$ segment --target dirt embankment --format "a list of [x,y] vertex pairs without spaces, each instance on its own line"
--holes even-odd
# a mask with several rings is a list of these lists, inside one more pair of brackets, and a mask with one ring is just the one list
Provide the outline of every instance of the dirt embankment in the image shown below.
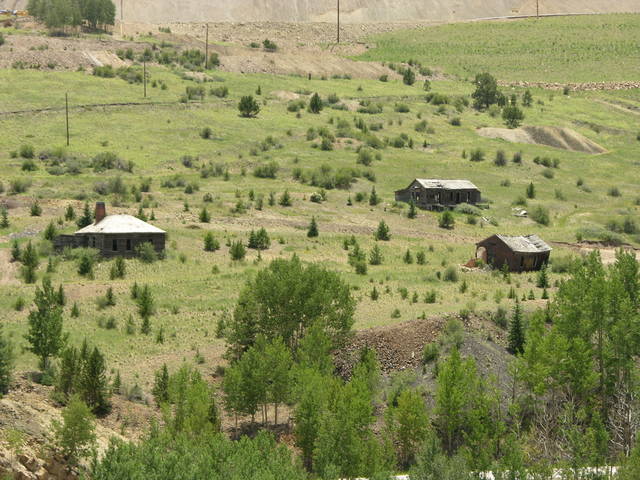
[[565,150],[590,154],[599,154],[607,152],[604,148],[582,135],[572,129],[556,127],[525,126],[521,128],[513,129],[486,127],[478,130],[478,134],[485,137],[502,139],[510,142],[542,145]]
[[[495,365],[504,363],[507,354],[502,345],[505,341],[505,332],[490,321],[480,316],[473,315],[467,318],[452,315],[450,316],[418,319],[397,324],[358,331],[336,357],[337,370],[344,376],[349,375],[361,349],[367,347],[375,350],[382,371],[387,374],[395,371],[419,368],[422,364],[422,354],[425,344],[437,341],[449,319],[456,318],[462,322],[467,332],[464,353],[477,359],[480,366],[484,366],[491,373]],[[491,337],[491,341],[485,340]]]

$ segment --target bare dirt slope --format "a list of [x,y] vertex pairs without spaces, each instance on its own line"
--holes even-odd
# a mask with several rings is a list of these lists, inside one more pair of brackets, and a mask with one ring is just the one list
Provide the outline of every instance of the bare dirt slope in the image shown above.
[[[152,23],[197,22],[209,21],[214,22],[334,22],[335,16],[336,0],[123,0],[116,2],[118,20],[122,17],[125,22]],[[536,0],[341,0],[342,19],[346,23],[369,23],[373,22],[422,21],[443,22],[507,16],[536,14]],[[540,0],[540,9],[542,14],[580,13],[640,12],[640,3],[636,0],[617,0],[613,2],[602,0]],[[26,9],[27,0],[0,0],[0,9]]]
[[479,135],[491,138],[499,138],[511,142],[543,145],[566,150],[592,154],[597,154],[604,153],[606,149],[575,131],[568,128],[552,127],[527,126],[517,129],[495,128],[483,128],[478,130]]

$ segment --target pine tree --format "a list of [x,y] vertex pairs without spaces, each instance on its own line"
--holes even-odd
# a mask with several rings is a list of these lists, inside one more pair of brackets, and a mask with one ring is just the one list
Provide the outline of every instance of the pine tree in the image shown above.
[[130,294],[132,299],[135,300],[137,300],[139,296],[140,290],[139,286],[138,286],[137,282],[133,282],[135,283],[132,285]]
[[116,304],[115,296],[112,287],[109,287],[105,295],[105,302],[107,306],[115,306]]
[[44,371],[48,366],[48,358],[57,356],[63,347],[67,337],[63,333],[63,327],[62,308],[58,303],[57,295],[53,288],[49,279],[45,278],[42,282],[42,288],[36,287],[35,297],[34,301],[36,308],[29,313],[28,319],[29,329],[24,338],[31,344],[27,349],[39,357],[41,370]]
[[207,232],[204,237],[204,250],[208,252],[210,252],[217,251],[220,247],[219,241],[213,236],[212,232]]
[[288,207],[292,205],[292,202],[291,197],[288,191],[289,190],[285,190],[281,196],[279,200],[279,205],[284,207]]
[[36,270],[39,264],[39,261],[37,252],[31,241],[29,241],[22,255],[21,261],[23,265],[23,277],[26,283],[30,284],[35,283],[36,279]]
[[316,220],[314,216],[312,216],[311,222],[308,229],[307,233],[307,237],[310,238],[315,238],[319,236],[319,233],[317,224]]
[[141,333],[145,335],[149,335],[151,333],[151,329],[150,318],[148,317],[144,317],[141,326]]
[[80,256],[78,267],[78,274],[85,277],[89,278],[93,278],[93,260],[89,253],[85,253]]
[[11,258],[12,262],[17,262],[21,261],[22,256],[22,252],[19,243],[17,239],[14,239],[12,243],[11,254]]
[[120,372],[121,371],[117,370],[116,375],[112,383],[112,385],[111,389],[112,393],[117,395],[121,393],[121,388],[122,384]]
[[62,284],[60,284],[58,289],[57,296],[57,301],[59,306],[64,307],[66,304],[66,295]]
[[49,257],[48,259],[46,271],[49,275],[50,274],[55,272],[55,264],[53,258],[54,257]]
[[527,198],[532,199],[534,199],[536,196],[536,192],[534,184],[531,182],[527,187],[526,192]]
[[79,307],[77,303],[78,302],[74,302],[70,313],[71,317],[76,318],[78,318],[80,314]]
[[66,221],[70,221],[74,220],[76,216],[75,211],[72,205],[70,204],[69,204],[66,209],[65,212],[65,219]]
[[529,89],[527,89],[524,94],[522,102],[523,106],[528,107],[532,107],[533,97]]
[[201,223],[210,223],[211,217],[206,206],[204,206],[201,210],[199,215],[199,219]]
[[370,297],[372,301],[377,301],[379,297],[379,293],[376,287],[374,286],[372,290],[371,289]]
[[45,240],[53,241],[55,237],[57,234],[57,230],[52,220],[47,226],[43,232],[43,236]]
[[169,402],[169,383],[170,379],[167,365],[164,363],[160,370],[155,373],[155,377],[154,384],[152,391],[153,396],[155,401],[158,406]]
[[85,202],[82,216],[78,219],[77,224],[79,228],[83,228],[93,223],[93,215],[89,206],[88,202]]
[[314,93],[310,100],[309,105],[309,112],[316,114],[320,113],[323,108],[323,103],[318,93]]
[[121,279],[125,277],[126,273],[126,265],[125,261],[123,257],[117,257],[114,262],[110,270],[110,277],[112,280],[117,279]]
[[15,358],[13,345],[9,339],[5,335],[2,329],[2,325],[0,325],[0,395],[8,394],[10,383],[11,383],[14,367],[14,362]]
[[10,224],[8,216],[8,211],[6,207],[2,206],[0,209],[0,228],[7,228],[11,225]]
[[30,215],[33,216],[39,217],[42,213],[42,209],[37,199],[36,199],[30,208]]
[[545,262],[542,267],[538,274],[537,283],[537,287],[545,289],[550,287],[548,276],[547,265]]
[[445,210],[440,216],[439,221],[439,226],[440,228],[449,229],[453,229],[455,224],[455,220],[453,215],[449,210]]
[[410,249],[407,249],[403,258],[404,263],[407,264],[412,264],[413,262],[413,257],[411,252]]
[[516,299],[513,313],[509,328],[508,339],[508,349],[512,354],[516,355],[523,354],[525,341],[522,312],[520,302]]
[[67,400],[71,395],[77,391],[80,373],[83,366],[80,357],[77,347],[69,346],[62,351],[60,358],[56,387],[56,391],[62,393]]
[[381,200],[378,196],[376,191],[375,186],[374,186],[369,197],[369,205],[371,206],[375,206],[379,204]]
[[137,298],[138,312],[140,316],[143,320],[147,319],[154,314],[155,310],[154,299],[149,286],[145,284],[140,291]]
[[407,217],[410,219],[415,219],[417,216],[417,211],[415,202],[412,199],[411,202],[409,204],[409,210],[407,214]]
[[376,231],[375,235],[374,235],[376,240],[385,241],[389,241],[391,237],[389,228],[386,223],[382,220],[381,220]]
[[378,244],[375,244],[372,249],[370,253],[369,261],[370,265],[381,265],[383,261],[383,257],[381,251],[381,250]]
[[83,398],[87,405],[96,413],[105,413],[110,409],[109,398],[109,393],[106,364],[103,356],[96,346],[94,348],[85,363],[80,381],[80,389]]

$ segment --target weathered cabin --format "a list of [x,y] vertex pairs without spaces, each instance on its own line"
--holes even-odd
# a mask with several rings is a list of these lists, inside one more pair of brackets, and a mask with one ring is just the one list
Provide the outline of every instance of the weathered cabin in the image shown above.
[[506,264],[511,272],[517,272],[538,270],[549,261],[551,247],[536,235],[518,236],[493,235],[477,244],[476,257],[484,262],[497,268],[502,268]]
[[131,215],[106,215],[106,208],[104,202],[98,202],[96,206],[94,223],[83,228],[70,235],[60,235],[54,240],[54,245],[57,250],[61,250],[66,247],[77,248],[81,247],[96,248],[104,257],[123,256],[135,256],[137,247],[144,242],[152,244],[156,252],[161,253],[165,248],[166,232]]
[[471,181],[464,180],[416,179],[405,189],[396,191],[395,194],[396,201],[410,203],[412,200],[418,208],[429,210],[442,210],[448,208],[452,208],[461,203],[476,204],[481,201],[481,192]]

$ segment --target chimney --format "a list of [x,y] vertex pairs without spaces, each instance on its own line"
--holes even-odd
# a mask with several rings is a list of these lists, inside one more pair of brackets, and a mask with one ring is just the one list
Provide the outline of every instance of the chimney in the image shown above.
[[106,214],[106,207],[104,202],[97,202],[95,206],[95,224],[97,224],[105,218]]

